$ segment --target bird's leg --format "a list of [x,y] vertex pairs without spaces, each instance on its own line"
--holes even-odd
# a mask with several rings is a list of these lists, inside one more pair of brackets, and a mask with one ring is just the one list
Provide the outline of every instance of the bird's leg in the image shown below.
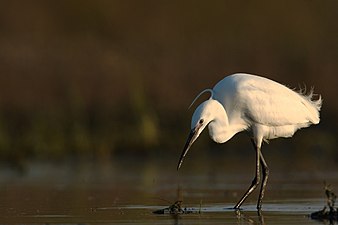
[[269,174],[269,169],[261,151],[260,152],[260,160],[262,167],[263,180],[261,186],[260,192],[257,204],[257,209],[259,210],[261,209],[262,201],[267,183],[268,178]]
[[257,187],[260,182],[260,162],[261,162],[260,158],[261,154],[260,151],[260,147],[257,146],[254,141],[252,141],[254,145],[256,152],[256,173],[251,185],[250,186],[238,203],[236,204],[234,208],[237,209],[239,209],[243,203],[247,198]]

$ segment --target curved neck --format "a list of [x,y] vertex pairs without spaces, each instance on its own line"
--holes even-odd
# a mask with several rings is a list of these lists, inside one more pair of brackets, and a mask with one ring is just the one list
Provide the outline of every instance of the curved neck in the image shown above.
[[223,143],[227,141],[231,138],[237,133],[245,129],[245,128],[246,127],[241,124],[233,123],[229,124],[228,116],[223,106],[222,106],[221,110],[218,110],[216,114],[214,119],[210,122],[208,127],[210,136],[215,142],[219,143]]

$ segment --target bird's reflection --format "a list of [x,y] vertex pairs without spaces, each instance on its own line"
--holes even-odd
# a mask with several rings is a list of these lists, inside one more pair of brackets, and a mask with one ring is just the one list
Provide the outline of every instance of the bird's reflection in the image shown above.
[[[170,216],[172,219],[174,225],[182,225],[183,223],[183,219],[184,215],[186,212],[191,213],[197,213],[197,211],[192,210],[190,211],[183,211],[180,204],[181,204],[183,198],[182,191],[182,187],[178,184],[176,191],[177,189],[177,193],[176,193],[178,201],[177,201],[172,205],[169,208]],[[236,218],[237,218],[237,224],[243,224],[243,222],[247,223],[248,224],[255,224],[264,225],[266,224],[261,210],[256,210],[257,216],[253,216],[250,211],[250,215],[246,215],[245,212],[239,209],[227,208],[226,211],[230,212],[234,210]],[[178,203],[178,207],[173,207],[176,206],[176,203]],[[172,206],[174,209],[178,208],[178,210],[173,210]],[[202,211],[198,211],[198,214],[202,213],[200,212]]]
[[244,212],[240,210],[235,210],[235,211],[237,218],[238,224],[242,224],[243,220],[247,222],[249,224],[254,224],[265,225],[264,217],[261,210],[258,210],[257,213],[257,217],[246,216]]
[[[239,210],[235,210],[235,214],[237,219],[237,224],[243,224],[244,221],[247,224],[253,224],[262,225],[266,225],[263,214],[262,213],[259,209],[257,212],[257,216],[250,216],[246,215],[243,211]],[[173,225],[179,225],[183,224],[181,215],[177,214],[172,214],[171,217],[173,220]]]

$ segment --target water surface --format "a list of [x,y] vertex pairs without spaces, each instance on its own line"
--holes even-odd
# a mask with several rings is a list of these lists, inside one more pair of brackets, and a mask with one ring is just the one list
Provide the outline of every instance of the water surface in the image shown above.
[[[283,162],[277,163],[273,166],[261,215],[255,209],[257,196],[257,192],[244,203],[242,210],[236,212],[232,208],[250,184],[253,173],[252,166],[245,168],[233,166],[226,167],[222,164],[218,165],[205,164],[198,168],[187,165],[179,174],[175,169],[176,160],[153,160],[139,161],[134,159],[132,163],[126,159],[116,161],[101,163],[48,163],[33,163],[28,165],[24,172],[20,173],[4,167],[1,172],[0,201],[0,223],[5,224],[44,224],[48,223],[59,224],[95,224],[99,223],[112,224],[260,224],[323,224],[323,222],[311,220],[308,215],[323,208],[325,201],[323,181],[331,183],[332,187],[338,187],[338,174],[334,164],[330,166],[320,164],[312,168],[302,169],[297,166],[291,167],[286,170]],[[193,208],[201,213],[178,215],[158,215],[151,213],[155,210],[166,208],[177,200],[182,200],[183,207]]]

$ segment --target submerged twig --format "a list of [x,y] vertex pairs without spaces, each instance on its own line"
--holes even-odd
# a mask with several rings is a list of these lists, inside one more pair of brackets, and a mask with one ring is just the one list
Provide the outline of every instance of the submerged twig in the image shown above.
[[180,214],[186,214],[197,213],[201,213],[201,202],[200,204],[200,208],[198,210],[193,208],[183,208],[182,205],[182,201],[178,200],[180,201],[177,201],[173,204],[166,208],[158,210],[153,211],[154,214],[175,214],[173,215]]
[[328,220],[332,222],[333,221],[338,221],[338,212],[337,208],[334,207],[337,196],[336,195],[329,184],[324,183],[325,187],[325,194],[327,198],[327,204],[322,210],[315,212],[310,215],[312,219],[321,220]]

